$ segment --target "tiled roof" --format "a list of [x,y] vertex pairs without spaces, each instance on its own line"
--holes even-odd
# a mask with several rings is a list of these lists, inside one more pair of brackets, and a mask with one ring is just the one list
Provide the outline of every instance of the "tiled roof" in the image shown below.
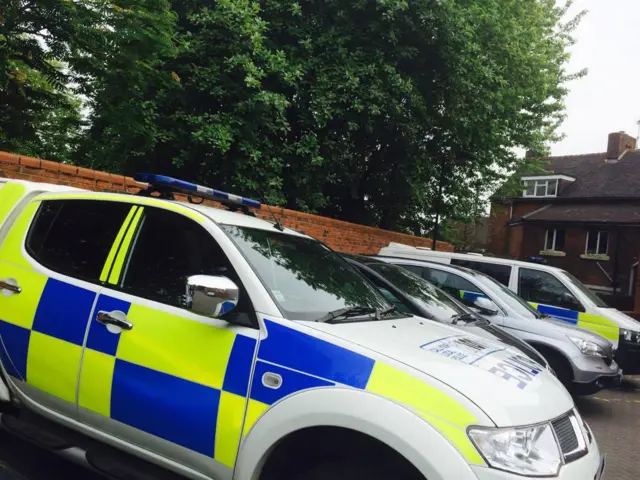
[[640,202],[621,203],[613,202],[606,203],[590,204],[554,204],[525,216],[524,221],[531,221],[574,222],[579,223],[583,222],[594,223],[640,224]]
[[627,151],[618,162],[611,163],[606,161],[606,153],[600,153],[581,155],[553,157],[549,157],[542,159],[550,163],[545,168],[556,174],[562,174],[576,178],[576,181],[566,186],[559,195],[560,198],[640,198],[640,150]]

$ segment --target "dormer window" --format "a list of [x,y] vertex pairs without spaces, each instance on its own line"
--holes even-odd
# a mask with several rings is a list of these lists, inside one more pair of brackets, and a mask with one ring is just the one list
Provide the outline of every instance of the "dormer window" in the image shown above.
[[557,195],[562,181],[571,182],[575,181],[574,178],[563,175],[547,175],[545,176],[538,176],[522,177],[521,180],[524,187],[523,194],[524,197],[537,197],[541,198],[548,197],[556,197]]

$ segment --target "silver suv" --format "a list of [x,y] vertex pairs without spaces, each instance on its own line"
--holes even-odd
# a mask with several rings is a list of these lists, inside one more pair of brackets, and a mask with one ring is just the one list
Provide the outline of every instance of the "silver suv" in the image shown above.
[[446,292],[459,298],[468,306],[529,344],[544,356],[557,376],[571,393],[578,395],[591,395],[606,387],[619,383],[622,377],[622,371],[614,360],[614,347],[610,341],[594,332],[567,324],[535,310],[524,300],[492,278],[476,271],[465,268],[415,260],[376,256],[380,260],[401,266],[420,275]]

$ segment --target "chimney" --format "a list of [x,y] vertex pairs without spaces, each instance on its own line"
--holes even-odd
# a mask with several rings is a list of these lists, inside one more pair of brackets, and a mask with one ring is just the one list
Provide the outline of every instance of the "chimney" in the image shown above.
[[618,159],[628,150],[632,150],[636,148],[636,139],[622,131],[618,132],[610,133],[608,137],[607,159],[614,160]]

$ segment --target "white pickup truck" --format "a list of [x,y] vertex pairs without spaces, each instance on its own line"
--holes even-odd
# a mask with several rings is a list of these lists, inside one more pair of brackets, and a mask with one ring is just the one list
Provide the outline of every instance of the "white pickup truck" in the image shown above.
[[[516,480],[550,477],[565,480],[600,479],[605,464],[594,437],[563,385],[548,371],[504,344],[492,342],[445,325],[397,311],[377,289],[347,262],[316,239],[251,215],[261,203],[164,176],[139,175],[150,186],[138,195],[98,193],[50,185],[0,179],[0,402],[2,427],[116,479],[333,480],[347,479]],[[173,191],[189,194],[193,203],[172,201]],[[228,209],[199,205],[202,199],[216,199]]]

